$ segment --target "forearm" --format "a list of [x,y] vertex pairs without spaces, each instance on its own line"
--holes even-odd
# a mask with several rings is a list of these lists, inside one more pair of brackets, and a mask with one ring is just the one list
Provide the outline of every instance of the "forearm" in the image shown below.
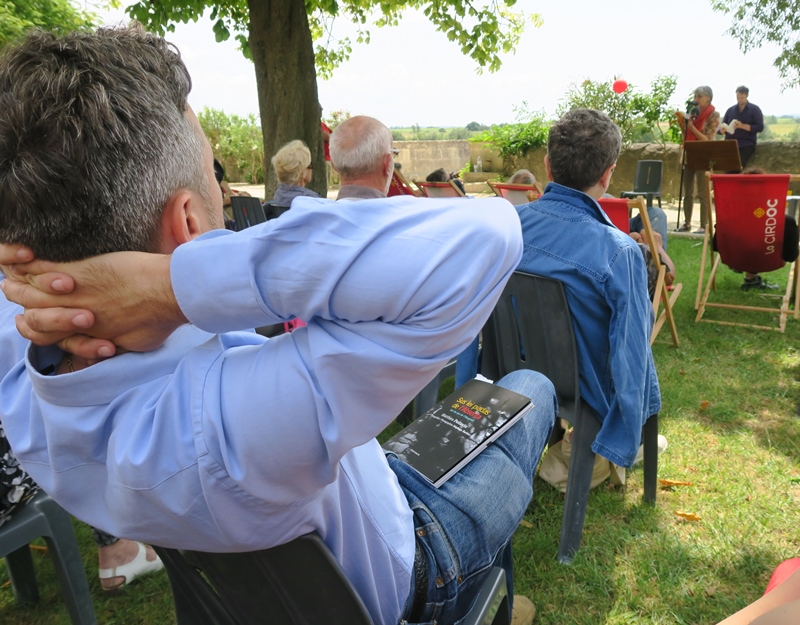
[[415,200],[411,198],[335,204],[311,200],[303,201],[272,227],[254,228],[229,236],[220,236],[180,248],[173,256],[172,274],[178,301],[191,322],[209,331],[218,332],[282,321],[296,316],[307,321],[316,318],[351,323],[377,321],[429,330],[466,319],[478,309],[486,309],[486,297],[500,288],[521,257],[521,235],[517,213],[505,202],[485,199],[455,207],[452,201]]

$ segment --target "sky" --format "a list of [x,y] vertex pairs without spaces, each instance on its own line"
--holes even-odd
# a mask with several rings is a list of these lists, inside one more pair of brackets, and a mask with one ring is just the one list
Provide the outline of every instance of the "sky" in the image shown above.
[[[502,68],[494,74],[476,72],[477,64],[433,28],[421,12],[407,12],[398,27],[372,28],[370,44],[353,44],[352,57],[335,71],[331,80],[317,82],[323,115],[339,109],[372,116],[393,127],[461,127],[473,121],[488,125],[516,121],[515,109],[526,103],[528,108],[552,116],[570,85],[587,79],[612,82],[616,76],[646,92],[655,77],[674,73],[678,80],[672,105],[684,110],[686,99],[697,85],[710,85],[714,93],[714,105],[722,112],[735,103],[735,88],[742,83],[750,88],[750,101],[760,106],[765,115],[800,115],[800,85],[781,92],[781,79],[772,64],[779,51],[774,45],[743,54],[727,32],[731,17],[711,11],[711,0],[672,0],[667,4],[650,0],[519,0],[514,10],[540,14],[544,23],[540,28],[528,27],[514,53],[504,55]],[[253,65],[243,57],[232,40],[216,44],[208,17],[194,23],[180,25],[166,37],[180,49],[194,82],[190,103],[196,111],[208,106],[236,115],[259,114]],[[115,23],[126,19],[122,10],[101,13],[104,23]],[[338,19],[335,34],[345,37],[353,27]]]

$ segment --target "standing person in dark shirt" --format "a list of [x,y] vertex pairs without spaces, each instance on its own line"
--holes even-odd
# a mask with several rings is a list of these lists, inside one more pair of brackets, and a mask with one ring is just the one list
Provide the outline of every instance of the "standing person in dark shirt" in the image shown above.
[[764,129],[763,115],[760,107],[748,101],[749,89],[745,86],[739,86],[736,90],[737,104],[727,109],[722,122],[734,129],[733,134],[726,134],[725,138],[729,140],[737,140],[742,168],[745,168],[749,160],[755,152],[757,140],[757,134]]

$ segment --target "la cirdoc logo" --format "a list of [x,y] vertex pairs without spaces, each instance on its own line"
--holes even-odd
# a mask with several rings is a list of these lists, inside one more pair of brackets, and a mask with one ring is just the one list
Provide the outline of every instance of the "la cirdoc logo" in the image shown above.
[[776,230],[779,199],[771,199],[766,201],[767,209],[765,210],[760,207],[753,211],[754,216],[758,218],[766,217],[764,224],[764,233],[765,255],[769,255],[775,252]]

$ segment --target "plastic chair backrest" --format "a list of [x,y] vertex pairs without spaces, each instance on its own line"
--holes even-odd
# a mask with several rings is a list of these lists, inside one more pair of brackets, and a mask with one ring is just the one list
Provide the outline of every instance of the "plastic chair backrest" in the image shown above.
[[233,211],[236,230],[239,231],[266,221],[267,219],[261,203],[259,199],[255,197],[239,196],[231,195],[231,206]]
[[[373,625],[368,611],[331,552],[316,533],[309,533],[283,545],[260,551],[239,553],[210,553],[154,547],[165,565],[173,592],[177,625],[315,625],[322,622],[328,625]],[[502,568],[493,567],[477,595],[474,606],[464,620],[465,625],[506,625],[511,619],[505,575]]]
[[451,180],[446,182],[423,182],[419,181],[415,183],[425,195],[426,197],[437,198],[442,198],[465,197],[458,187]]
[[[488,181],[487,182],[497,196],[502,197],[510,202],[514,205],[526,204],[540,197],[541,193],[539,189],[534,185],[509,184],[505,183],[495,183]],[[528,196],[531,192],[531,197]]]
[[21,603],[32,603],[38,600],[36,577],[30,550],[29,543],[38,538],[44,537],[56,572],[72,625],[96,625],[93,603],[73,527],[71,518],[45,491],[39,491],[33,498],[15,510],[13,516],[0,530],[0,557],[6,556],[8,571],[15,597]]
[[716,226],[717,248],[723,263],[733,269],[756,273],[773,271],[783,266],[782,250],[786,200],[791,174],[721,174],[710,176],[714,192],[716,211]]
[[266,623],[273,625],[305,625],[316,623],[335,625],[372,625],[372,621],[362,601],[345,576],[341,568],[321,539],[315,534],[307,534],[283,545],[259,551],[236,553],[214,553],[156,548],[168,572],[173,590],[178,625],[254,625]]
[[630,234],[629,207],[627,199],[609,198],[600,198],[598,202],[605,213],[616,227],[626,234]]
[[274,219],[280,217],[284,213],[291,207],[279,206],[270,202],[267,202],[262,205],[266,220]]
[[578,363],[574,332],[569,308],[562,283],[556,280],[522,272],[514,272],[511,277],[483,330],[483,351],[481,373],[494,381],[517,369],[531,369],[547,376],[555,386],[560,410],[559,415],[570,421],[579,408],[580,402]]
[[652,193],[653,192],[661,194],[662,182],[663,162],[659,160],[639,160],[637,164],[634,181],[634,192]]

